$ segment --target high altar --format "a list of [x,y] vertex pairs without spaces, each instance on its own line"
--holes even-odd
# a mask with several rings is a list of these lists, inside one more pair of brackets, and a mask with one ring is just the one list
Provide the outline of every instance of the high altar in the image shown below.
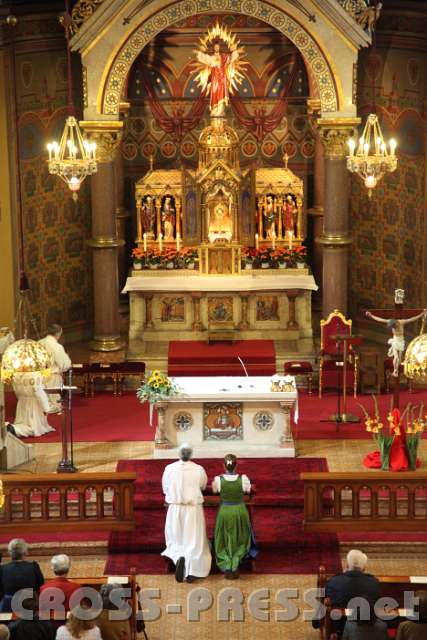
[[[227,29],[216,24],[202,41],[198,59],[200,81],[210,93],[211,123],[200,133],[198,169],[155,169],[152,161],[149,172],[136,183],[137,232],[134,268],[123,291],[130,293],[129,359],[142,359],[150,366],[164,367],[169,339],[248,339],[265,337],[265,331],[274,331],[278,364],[286,357],[313,357],[311,314],[311,292],[318,287],[299,253],[306,231],[306,218],[303,206],[303,182],[289,169],[286,155],[282,166],[240,168],[238,151],[239,138],[227,120],[228,97],[244,64],[243,49]],[[228,46],[228,54],[219,53],[216,43],[212,56],[207,53],[210,41],[221,41]]]

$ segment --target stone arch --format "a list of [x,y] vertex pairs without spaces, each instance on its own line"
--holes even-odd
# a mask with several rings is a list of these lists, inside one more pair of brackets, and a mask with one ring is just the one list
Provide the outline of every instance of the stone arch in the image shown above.
[[322,113],[339,111],[341,107],[341,87],[323,50],[309,32],[299,23],[282,9],[273,6],[262,0],[181,0],[159,10],[139,25],[120,47],[104,77],[105,81],[101,87],[98,100],[98,111],[104,115],[111,116],[118,115],[124,87],[132,64],[145,45],[161,32],[179,21],[195,14],[222,12],[243,14],[263,21],[284,34],[300,51],[305,62],[309,76],[317,90]]

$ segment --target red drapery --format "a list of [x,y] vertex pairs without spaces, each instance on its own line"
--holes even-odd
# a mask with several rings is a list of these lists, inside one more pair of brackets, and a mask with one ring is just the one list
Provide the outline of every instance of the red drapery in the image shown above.
[[[408,458],[406,448],[406,437],[403,425],[400,426],[400,435],[395,435],[390,452],[390,470],[395,472],[400,471],[407,471],[409,467]],[[367,455],[364,460],[364,465],[368,468],[381,468],[381,458],[379,450]],[[398,427],[401,415],[399,409],[393,409],[392,413],[394,426]],[[417,467],[421,463],[417,460]]]

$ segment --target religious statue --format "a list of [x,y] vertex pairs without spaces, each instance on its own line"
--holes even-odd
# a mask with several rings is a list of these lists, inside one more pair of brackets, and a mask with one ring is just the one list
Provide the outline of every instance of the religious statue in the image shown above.
[[151,239],[155,237],[155,232],[156,214],[154,201],[151,195],[147,195],[144,200],[141,209],[141,216],[142,230],[148,239]]
[[286,233],[292,232],[293,235],[295,235],[295,226],[297,210],[293,199],[291,195],[287,195],[283,205],[283,211],[282,209],[283,217],[283,227]]
[[263,213],[265,228],[266,238],[272,239],[275,234],[276,211],[275,210],[273,196],[271,195],[267,195],[266,202]]
[[176,221],[176,212],[172,197],[170,196],[165,196],[161,212],[161,218],[163,226],[164,232],[164,240],[167,241],[173,240],[174,236]]
[[[195,66],[199,73],[196,78],[203,91],[210,93],[210,111],[212,116],[217,117],[223,116],[225,108],[229,101],[229,96],[243,79],[242,69],[246,63],[241,58],[244,48],[238,47],[239,43],[227,28],[216,23],[200,41],[200,49],[195,51],[197,59]],[[228,49],[227,53],[221,52],[220,41],[226,44]]]
[[405,349],[404,326],[407,324],[414,322],[422,317],[427,315],[427,309],[424,309],[422,312],[412,317],[404,319],[398,318],[384,318],[374,315],[368,311],[366,312],[366,316],[380,323],[385,324],[392,332],[392,338],[388,339],[389,349],[387,356],[393,358],[393,376],[398,377],[399,375],[399,369],[402,361],[403,353]]

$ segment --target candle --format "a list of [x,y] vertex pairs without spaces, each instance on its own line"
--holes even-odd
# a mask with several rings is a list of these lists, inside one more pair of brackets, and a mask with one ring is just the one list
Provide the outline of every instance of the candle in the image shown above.
[[258,251],[259,247],[259,236],[257,232],[255,235],[255,247]]
[[159,233],[158,239],[159,249],[161,253],[163,246],[163,238],[162,233]]
[[47,146],[47,147],[49,154],[49,160],[52,160],[52,148],[53,148],[52,144],[49,143]]
[[354,156],[354,153],[356,144],[353,138],[352,138],[350,139],[349,139],[348,143],[350,154],[350,156]]
[[176,235],[176,248],[179,253],[180,250],[180,235],[178,232]]
[[143,242],[144,252],[148,251],[147,250],[147,235],[145,232],[143,235]]
[[289,250],[292,250],[293,234],[292,230],[291,232],[290,230],[288,233],[288,246]]
[[393,139],[391,139],[389,145],[390,143],[390,148],[391,156],[394,156],[397,144],[395,140]]
[[273,230],[272,237],[272,249],[275,250],[276,236],[275,232]]

